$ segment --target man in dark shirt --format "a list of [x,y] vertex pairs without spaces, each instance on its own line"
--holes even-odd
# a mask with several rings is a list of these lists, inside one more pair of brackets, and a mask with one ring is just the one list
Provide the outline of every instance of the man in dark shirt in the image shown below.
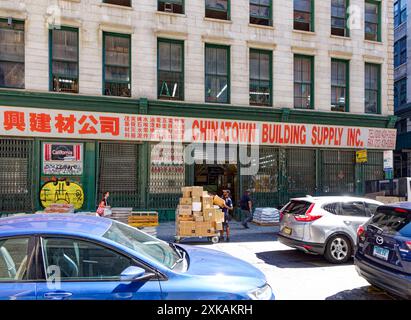
[[242,211],[243,219],[242,224],[244,228],[248,229],[248,222],[252,222],[252,202],[250,196],[251,190],[246,190],[241,198],[240,203],[240,207]]
[[230,195],[230,190],[223,190],[223,197],[225,201],[225,205],[222,209],[223,213],[224,211],[224,216],[223,229],[221,232],[221,237],[223,237],[224,233],[224,229],[226,232],[226,241],[229,241],[230,233],[230,228],[228,223],[229,219],[229,210],[233,210],[233,204]]

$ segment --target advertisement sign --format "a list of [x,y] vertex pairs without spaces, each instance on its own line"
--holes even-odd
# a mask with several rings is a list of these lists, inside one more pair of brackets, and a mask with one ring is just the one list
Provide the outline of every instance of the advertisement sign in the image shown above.
[[291,146],[333,148],[368,149],[375,149],[390,150],[395,149],[396,141],[396,129],[355,127],[327,125],[246,121],[162,116],[109,113],[25,108],[0,106],[0,135],[9,136],[48,137],[70,139],[92,139],[138,141],[170,141],[186,143],[210,143],[241,144],[271,146]]
[[56,143],[43,143],[43,174],[50,175],[82,175],[83,171],[83,144],[79,143],[62,143],[58,142]]
[[357,151],[356,152],[356,163],[367,163],[368,161],[368,157],[367,150],[359,150]]
[[391,150],[388,150],[384,151],[384,156],[383,154],[384,160],[384,171],[389,171],[393,169],[394,165],[393,155],[393,151]]

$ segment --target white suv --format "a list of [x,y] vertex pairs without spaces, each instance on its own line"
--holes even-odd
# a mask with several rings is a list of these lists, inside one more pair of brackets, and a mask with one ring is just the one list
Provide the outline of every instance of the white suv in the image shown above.
[[326,259],[332,263],[345,263],[353,255],[355,246],[357,241],[357,231],[358,227],[368,221],[370,217],[374,214],[378,206],[384,204],[374,200],[363,198],[339,196],[314,197],[308,196],[307,197],[291,199],[290,202],[281,209],[281,218],[280,231],[278,235],[279,241],[288,246],[302,250],[307,253],[318,254],[324,255]]

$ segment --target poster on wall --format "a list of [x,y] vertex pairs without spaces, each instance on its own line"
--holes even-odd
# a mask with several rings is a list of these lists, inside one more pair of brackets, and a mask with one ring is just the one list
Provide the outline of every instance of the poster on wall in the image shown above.
[[48,175],[83,175],[83,143],[64,143],[54,142],[52,143],[43,143],[43,174]]

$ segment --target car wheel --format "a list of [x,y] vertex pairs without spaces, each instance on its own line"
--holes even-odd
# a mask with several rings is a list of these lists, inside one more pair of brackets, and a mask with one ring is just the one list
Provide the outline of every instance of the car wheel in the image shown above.
[[350,240],[346,236],[342,235],[336,235],[331,237],[327,243],[324,256],[330,262],[335,264],[339,264],[344,263],[348,261],[352,255],[352,246]]

